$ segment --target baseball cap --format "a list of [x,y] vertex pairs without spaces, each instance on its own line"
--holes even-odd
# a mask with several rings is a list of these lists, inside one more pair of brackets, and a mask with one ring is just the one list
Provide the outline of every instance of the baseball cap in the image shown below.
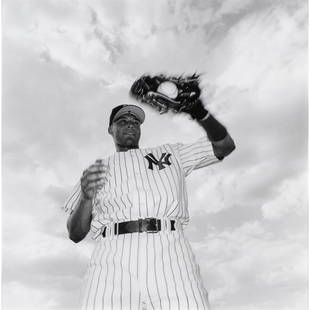
[[110,127],[114,120],[125,114],[132,114],[137,117],[138,120],[142,123],[144,122],[145,118],[145,114],[143,110],[140,107],[133,105],[122,104],[113,108],[110,115],[109,125]]

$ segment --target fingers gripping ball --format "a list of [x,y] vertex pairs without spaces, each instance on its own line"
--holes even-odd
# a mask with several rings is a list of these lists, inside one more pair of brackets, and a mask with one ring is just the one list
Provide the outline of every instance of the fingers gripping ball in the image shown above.
[[90,166],[84,171],[82,176],[81,179],[81,188],[83,196],[86,199],[91,199],[95,196],[96,192],[100,191],[104,185],[106,180],[107,167],[103,162],[102,160],[97,160],[95,163]]
[[199,85],[199,75],[194,74],[190,76],[169,77],[162,74],[156,76],[144,75],[142,76],[134,82],[130,90],[130,94],[133,98],[158,110],[162,113],[168,112],[169,110],[177,113],[182,112],[190,113],[199,100],[201,91]]

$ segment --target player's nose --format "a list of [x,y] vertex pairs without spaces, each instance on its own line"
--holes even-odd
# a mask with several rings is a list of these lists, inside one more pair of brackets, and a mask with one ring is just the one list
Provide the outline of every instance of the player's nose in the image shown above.
[[127,123],[127,127],[130,128],[135,128],[135,122],[133,121],[128,121]]

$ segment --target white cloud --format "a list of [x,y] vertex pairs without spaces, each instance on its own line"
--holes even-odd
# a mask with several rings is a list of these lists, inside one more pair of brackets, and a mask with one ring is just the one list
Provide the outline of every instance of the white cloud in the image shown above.
[[26,285],[23,285],[17,282],[13,282],[8,285],[3,285],[3,294],[2,292],[3,300],[3,306],[8,309],[15,310],[19,310],[22,304],[23,309],[27,310],[40,309],[54,309],[58,302],[54,300],[52,294],[48,295],[47,292],[42,292],[42,290],[38,290],[35,288],[30,288]]
[[[262,222],[255,221],[246,223],[235,229],[230,229],[219,232],[209,232],[204,241],[194,244],[194,248],[199,254],[199,261],[203,267],[202,271],[209,289],[211,304],[220,309],[244,307],[248,306],[257,309],[262,305],[262,309],[269,309],[272,305],[274,309],[283,309],[283,306],[293,305],[296,301],[295,296],[304,294],[305,290],[307,263],[307,258],[305,246],[306,236],[302,234],[287,238],[282,235],[279,239],[272,231],[268,230]],[[303,310],[306,305],[304,298],[300,303]]]
[[262,205],[262,212],[264,217],[269,220],[283,218],[281,217],[295,215],[301,216],[305,216],[307,211],[307,187],[307,176],[308,175],[304,174],[293,180],[284,180],[277,190],[275,194],[274,198]]

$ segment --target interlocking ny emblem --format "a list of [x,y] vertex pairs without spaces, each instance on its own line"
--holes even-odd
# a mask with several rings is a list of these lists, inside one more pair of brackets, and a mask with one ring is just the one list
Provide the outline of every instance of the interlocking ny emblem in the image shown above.
[[170,163],[169,159],[171,155],[170,153],[162,153],[162,154],[159,160],[158,161],[152,153],[150,153],[145,156],[145,157],[148,161],[149,164],[148,169],[154,170],[153,169],[153,164],[157,165],[159,167],[159,171],[167,167],[163,166],[166,165],[170,166],[171,165],[171,161]]

